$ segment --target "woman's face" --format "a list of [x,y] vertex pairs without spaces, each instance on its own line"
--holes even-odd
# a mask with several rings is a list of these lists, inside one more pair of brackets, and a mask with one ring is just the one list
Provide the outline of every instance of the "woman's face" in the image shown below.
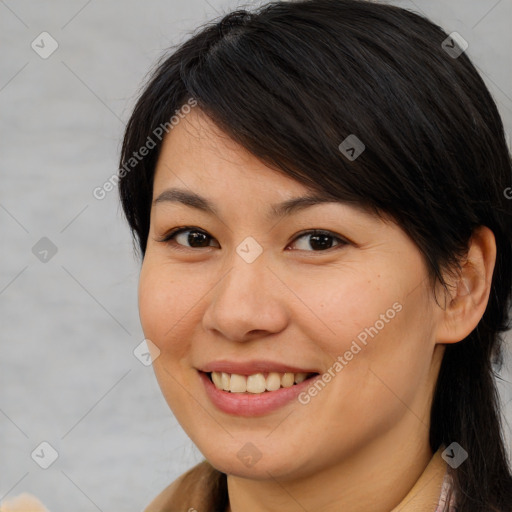
[[[220,132],[196,106],[165,138],[155,175],[152,206],[150,231],[139,283],[139,309],[144,334],[160,351],[153,364],[162,393],[182,427],[208,460],[222,472],[255,478],[304,476],[380,443],[414,439],[427,443],[430,400],[440,359],[435,337],[436,318],[423,259],[415,245],[396,224],[383,221],[355,207],[338,202],[324,202],[275,214],[273,206],[312,192],[300,183],[271,169]],[[219,391],[202,372],[214,368],[227,374],[223,382],[239,391],[249,381],[251,392]],[[171,188],[204,197],[216,212],[182,203],[168,192]],[[281,382],[282,373],[311,373],[320,375],[292,386],[288,376]],[[176,227],[190,227],[166,242],[161,239]],[[277,387],[281,389],[261,392],[262,386]],[[319,236],[309,230],[323,230]]]

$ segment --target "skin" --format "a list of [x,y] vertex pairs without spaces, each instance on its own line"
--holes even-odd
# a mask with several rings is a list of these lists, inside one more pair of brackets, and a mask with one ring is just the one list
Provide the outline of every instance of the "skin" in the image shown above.
[[[486,309],[495,257],[494,235],[485,227],[476,232],[460,279],[453,279],[447,296],[438,288],[439,308],[427,280],[427,267],[417,247],[394,222],[384,221],[360,209],[339,202],[316,205],[278,220],[268,221],[265,217],[269,205],[308,193],[306,186],[266,166],[220,131],[200,110],[196,107],[166,136],[155,172],[153,199],[169,187],[178,187],[204,195],[218,207],[218,217],[175,202],[162,202],[152,205],[150,232],[139,281],[139,309],[144,335],[161,350],[153,365],[163,395],[184,430],[214,467],[228,474],[229,512],[295,511],[300,510],[388,512],[404,498],[433,456],[428,443],[430,402],[446,343],[458,342],[473,330]],[[371,326],[397,302],[403,307],[306,406],[296,400],[265,416],[243,418],[220,412],[207,398],[196,368],[219,359],[247,360],[264,358],[325,372],[363,330]],[[205,242],[190,246],[187,231],[168,243],[158,241],[174,227],[192,226],[208,234]],[[253,263],[248,263],[235,252],[238,245],[250,235],[264,250]],[[331,248],[317,249],[308,235],[298,235],[300,230],[320,229],[332,232]],[[252,467],[245,466],[236,454],[249,441],[258,448],[262,458]],[[344,245],[335,237],[348,239]]]

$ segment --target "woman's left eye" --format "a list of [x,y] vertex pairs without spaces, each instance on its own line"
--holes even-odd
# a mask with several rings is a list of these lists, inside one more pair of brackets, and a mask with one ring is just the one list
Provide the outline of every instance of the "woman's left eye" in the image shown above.
[[[182,250],[209,247],[208,240],[213,240],[215,239],[202,230],[190,227],[186,227],[173,229],[158,241],[170,244],[178,250]],[[332,248],[334,239],[339,242],[333,246],[343,246],[348,244],[349,242],[329,231],[321,230],[309,230],[298,235],[293,241],[309,237],[309,242],[304,243],[303,247],[299,247],[299,250],[307,250],[307,246],[314,249],[314,252],[322,252]],[[186,243],[191,245],[183,245]],[[196,246],[193,244],[199,244]]]
[[[331,249],[333,247],[332,240],[336,240],[339,242],[334,246],[343,246],[348,244],[347,241],[331,232],[322,230],[310,230],[298,236],[293,240],[299,240],[302,238],[310,237],[309,241],[304,245],[309,245],[309,247],[318,248],[325,250]],[[303,248],[298,248],[301,250],[308,250]]]

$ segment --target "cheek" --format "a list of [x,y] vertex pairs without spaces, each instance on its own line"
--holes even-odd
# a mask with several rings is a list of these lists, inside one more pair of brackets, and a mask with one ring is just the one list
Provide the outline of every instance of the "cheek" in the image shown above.
[[427,288],[417,281],[425,270],[418,263],[405,261],[401,266],[374,267],[368,269],[367,274],[351,272],[327,283],[311,283],[298,291],[298,296],[301,292],[314,313],[318,312],[315,322],[311,314],[303,316],[301,327],[322,351],[326,368],[331,368],[339,356],[343,357],[342,369],[339,365],[332,371],[343,377],[334,379],[342,394],[344,390],[351,390],[352,397],[357,397],[357,402],[367,404],[378,408],[389,399],[396,402],[396,398],[388,388],[392,389],[408,403],[412,400],[417,387],[426,379],[430,364],[433,347],[431,341],[433,326]]
[[173,342],[173,340],[184,340],[184,336],[179,335],[184,325],[180,321],[185,315],[191,301],[190,292],[184,285],[183,281],[175,278],[176,273],[164,266],[154,264],[145,260],[140,274],[138,292],[138,302],[141,325],[145,336],[158,346],[164,356],[168,351],[173,351],[185,345]]
[[151,340],[160,350],[159,356],[155,359],[152,366],[164,397],[171,409],[180,417],[187,408],[189,396],[184,390],[187,386],[187,380],[191,378],[190,367],[187,358],[190,353],[191,326],[193,322],[197,322],[192,305],[197,302],[197,297],[191,293],[186,280],[176,278],[176,270],[161,264],[153,264],[150,260],[144,261],[139,278],[138,295],[140,322],[146,339]]
[[[413,293],[403,295],[396,287],[393,293],[387,295],[386,300],[374,302],[369,314],[356,316],[355,310],[351,317],[359,319],[347,328],[343,349],[347,350],[346,355],[352,358],[342,371],[343,377],[339,382],[342,388],[353,390],[347,400],[353,407],[353,414],[361,414],[361,409],[368,411],[368,417],[373,417],[375,423],[381,422],[381,426],[390,425],[410,410],[421,418],[428,385],[434,344],[432,342],[432,319],[429,313],[428,297],[426,289],[418,289]],[[367,426],[371,429],[371,421]],[[353,350],[358,352],[352,355]]]
[[138,304],[141,323],[145,337],[150,339],[159,346],[160,338],[157,334],[163,332],[166,315],[163,313],[167,310],[172,316],[174,309],[173,304],[168,304],[169,297],[167,287],[162,286],[163,280],[157,277],[158,274],[157,269],[145,260],[142,267],[139,279],[138,294]]
[[199,270],[195,271],[164,261],[151,255],[144,262],[140,273],[138,291],[138,302],[140,321],[145,337],[151,340],[160,350],[159,364],[175,368],[178,363],[188,357],[191,352],[191,340],[197,337],[197,331],[202,324],[202,319],[209,295],[216,282],[211,273]]
[[401,296],[399,283],[390,283],[390,279],[369,268],[366,274],[358,269],[339,272],[319,281],[317,276],[309,282],[301,285],[297,281],[295,289],[298,297],[304,298],[304,302],[309,308],[309,313],[304,317],[303,329],[307,330],[313,340],[320,344],[325,344],[324,348],[329,349],[330,354],[339,354],[349,349],[352,341],[360,334],[360,339],[364,341],[366,329],[371,328],[377,321],[377,327],[380,332],[398,315],[396,310],[399,306],[392,307]]

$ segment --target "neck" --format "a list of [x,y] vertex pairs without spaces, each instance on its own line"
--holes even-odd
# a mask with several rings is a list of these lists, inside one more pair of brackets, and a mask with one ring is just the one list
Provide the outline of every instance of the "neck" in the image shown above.
[[388,512],[401,503],[424,471],[433,456],[428,440],[428,428],[421,424],[416,416],[409,411],[404,415],[401,427],[394,426],[386,435],[367,445],[352,456],[345,458],[339,463],[299,479],[287,478],[274,478],[266,480],[253,480],[228,474],[227,481],[229,500],[228,512],[295,512],[299,509],[332,512],[347,510],[354,512]]

